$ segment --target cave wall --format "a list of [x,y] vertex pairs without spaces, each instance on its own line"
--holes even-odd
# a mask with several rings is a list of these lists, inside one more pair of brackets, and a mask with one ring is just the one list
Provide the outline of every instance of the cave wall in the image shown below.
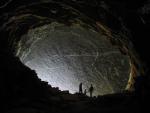
[[[87,0],[83,1],[83,0],[47,0],[11,0],[3,0],[0,4],[0,14],[1,12],[0,21],[0,58],[1,62],[0,67],[1,77],[0,81],[1,85],[0,87],[2,92],[0,96],[3,104],[2,108],[6,106],[12,97],[16,97],[18,98],[24,96],[28,95],[32,97],[29,92],[33,92],[33,95],[37,94],[44,89],[39,90],[41,84],[40,79],[37,78],[36,73],[25,66],[20,62],[18,58],[13,57],[16,52],[17,45],[19,40],[22,35],[28,32],[28,30],[45,24],[50,23],[53,21],[57,21],[61,23],[65,23],[66,25],[70,25],[75,22],[76,23],[80,22],[79,20],[89,24],[89,26],[98,31],[102,32],[107,35],[109,40],[115,45],[118,45],[123,54],[128,54],[131,58],[131,65],[133,65],[132,75],[137,76],[137,71],[141,75],[145,74],[145,69],[148,74],[149,59],[149,55],[145,51],[149,47],[148,40],[148,25],[149,21],[147,18],[148,13],[146,9],[148,2],[137,0],[122,2],[115,0],[111,1],[107,0],[100,1],[96,0],[91,1]],[[43,94],[40,94],[36,96],[38,98]],[[18,96],[18,92],[23,94],[19,94],[19,97]]]
[[[141,28],[142,24],[141,21],[140,21],[135,18],[139,18],[139,16],[136,11],[138,6],[134,8],[132,8],[128,3],[124,4],[119,2],[112,1],[114,2],[104,1],[96,1],[96,0],[89,4],[88,1],[65,1],[67,0],[61,1],[57,0],[51,1],[47,0],[45,1],[39,0],[41,1],[28,1],[24,0],[22,1],[18,1],[14,0],[9,3],[3,8],[1,8],[2,15],[0,19],[1,21],[1,43],[2,41],[1,48],[3,52],[5,50],[10,51],[14,54],[16,54],[18,49],[18,43],[20,40],[21,36],[27,33],[29,29],[31,29],[56,21],[61,23],[65,23],[66,25],[70,25],[74,23],[79,23],[86,27],[90,27],[95,30],[99,32],[103,32],[104,34],[108,36],[108,38],[111,42],[113,44],[118,46],[123,54],[127,54],[130,56],[131,60],[131,64],[139,69],[141,69],[136,72],[140,74],[143,70],[144,63],[143,65],[140,61],[143,56],[139,56],[135,50],[135,48],[139,49],[139,47],[136,42],[133,44],[131,43],[135,41],[133,41],[137,35],[138,34],[134,35],[135,32],[139,33],[139,28],[138,30],[136,26],[131,26],[133,23],[140,26]],[[122,8],[123,5],[123,9],[124,15],[121,15],[123,14],[116,9],[121,8]],[[134,79],[132,77],[129,82],[131,83]],[[85,26],[84,22],[85,23],[88,23],[89,26]],[[138,7],[142,7],[143,4],[140,2],[142,4]],[[134,12],[130,11],[131,9],[135,11]],[[136,19],[136,20],[133,21],[133,19]],[[129,15],[128,19],[127,15]],[[137,45],[137,47],[134,46]],[[141,32],[143,31],[142,29]]]
[[[61,1],[57,0],[46,0],[32,1],[22,0],[20,1],[14,0],[10,1],[5,1],[1,2],[1,6],[0,11],[2,15],[0,17],[0,23],[1,27],[0,32],[1,36],[0,40],[1,44],[1,51],[11,52],[12,54],[16,54],[18,49],[18,43],[20,40],[21,36],[28,32],[29,29],[32,29],[42,25],[56,21],[61,23],[65,23],[66,25],[70,25],[74,23],[79,23],[81,24],[86,27],[91,27],[95,30],[103,33],[107,35],[112,44],[117,45],[120,50],[123,54],[128,54],[131,59],[131,65],[136,68],[138,75],[142,75],[146,69],[147,71],[147,67],[149,61],[148,56],[143,50],[147,48],[147,38],[145,39],[146,34],[147,36],[147,25],[142,22],[144,21],[148,23],[146,16],[148,14],[141,11],[147,2],[138,0],[138,3],[132,2],[128,2],[108,1],[109,0],[99,1],[95,0],[92,2],[80,0],[74,1],[69,1],[65,0]],[[130,84],[134,80],[132,76],[129,82]],[[88,23],[90,26],[85,26],[86,25],[82,23]],[[139,18],[145,19],[143,21]],[[144,35],[144,39],[139,37],[143,37]]]

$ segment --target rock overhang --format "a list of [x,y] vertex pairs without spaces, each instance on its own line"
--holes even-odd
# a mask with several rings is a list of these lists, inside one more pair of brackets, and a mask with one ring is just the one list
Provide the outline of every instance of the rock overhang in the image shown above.
[[[86,12],[84,8],[88,6],[79,7],[78,3],[73,5],[73,4],[68,2],[61,4],[61,2],[52,2],[46,1],[45,3],[41,2],[30,4],[24,5],[27,3],[21,4],[23,5],[17,7],[13,10],[8,12],[2,16],[1,17],[4,23],[2,24],[1,31],[3,35],[4,33],[4,37],[2,37],[2,40],[6,41],[7,45],[11,51],[15,54],[17,49],[18,43],[21,39],[21,36],[27,33],[28,33],[29,29],[33,29],[53,22],[57,22],[65,24],[66,26],[70,26],[73,24],[78,24],[85,27],[88,27],[98,32],[102,32],[103,34],[107,35],[108,40],[110,40],[112,44],[118,46],[123,53],[129,55],[129,56],[131,60],[131,67],[133,66],[131,73],[132,74],[130,80],[131,81],[133,81],[133,74],[138,75],[142,73],[142,66],[138,57],[138,56],[134,50],[133,46],[129,39],[130,35],[127,33],[127,29],[123,26],[123,22],[110,13],[105,9],[101,7],[99,7],[100,13],[98,14],[102,16],[97,16],[97,15],[93,13],[97,10],[96,8],[92,6],[88,7],[87,10],[90,10],[90,7],[91,7],[91,12]],[[118,23],[116,27],[112,26],[108,21],[112,20],[111,21],[115,20],[117,24]],[[140,67],[139,71],[135,68]],[[130,85],[128,87],[130,90]]]

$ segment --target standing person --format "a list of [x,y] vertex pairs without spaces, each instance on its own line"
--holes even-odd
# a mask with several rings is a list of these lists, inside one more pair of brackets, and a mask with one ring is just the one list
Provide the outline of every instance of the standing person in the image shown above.
[[94,88],[92,84],[91,85],[89,89],[90,95],[90,97],[92,97],[92,95]]
[[84,93],[85,96],[87,92],[85,88]]
[[79,93],[82,94],[82,83],[80,83],[79,86]]

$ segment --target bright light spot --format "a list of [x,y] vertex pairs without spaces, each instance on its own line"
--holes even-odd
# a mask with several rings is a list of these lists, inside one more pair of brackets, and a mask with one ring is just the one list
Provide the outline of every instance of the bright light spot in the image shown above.
[[20,48],[17,54],[21,59],[23,63],[30,67],[30,68],[35,69],[38,75],[42,80],[47,81],[53,86],[58,87],[62,90],[68,90],[72,93],[77,92],[79,83],[82,82],[83,84],[83,89],[88,89],[91,83],[95,88],[95,95],[101,94],[99,95],[122,91],[126,86],[129,77],[129,73],[130,69],[129,60],[128,56],[125,56],[121,54],[117,47],[113,47],[110,42],[105,38],[107,37],[90,29],[86,29],[77,25],[71,26],[69,27],[62,24],[52,23],[52,24],[37,28],[28,32],[28,34],[23,37],[20,43]]

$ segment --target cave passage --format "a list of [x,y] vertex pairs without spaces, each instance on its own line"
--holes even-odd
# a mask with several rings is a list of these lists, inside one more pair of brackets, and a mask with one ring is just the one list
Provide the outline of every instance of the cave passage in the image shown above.
[[101,95],[113,93],[120,92],[125,89],[129,78],[130,70],[130,60],[128,56],[122,54],[117,47],[112,45],[106,36],[91,29],[85,28],[77,24],[69,26],[55,22],[51,22],[53,23],[49,24],[29,30],[27,34],[23,35],[18,45],[18,50],[16,55],[20,57],[21,61],[32,69],[36,70],[38,77],[44,81],[46,81],[54,87],[59,87],[60,90],[68,90],[72,93],[78,92],[78,87],[79,83],[83,82],[83,89],[88,89],[91,83],[95,87],[94,95]]

